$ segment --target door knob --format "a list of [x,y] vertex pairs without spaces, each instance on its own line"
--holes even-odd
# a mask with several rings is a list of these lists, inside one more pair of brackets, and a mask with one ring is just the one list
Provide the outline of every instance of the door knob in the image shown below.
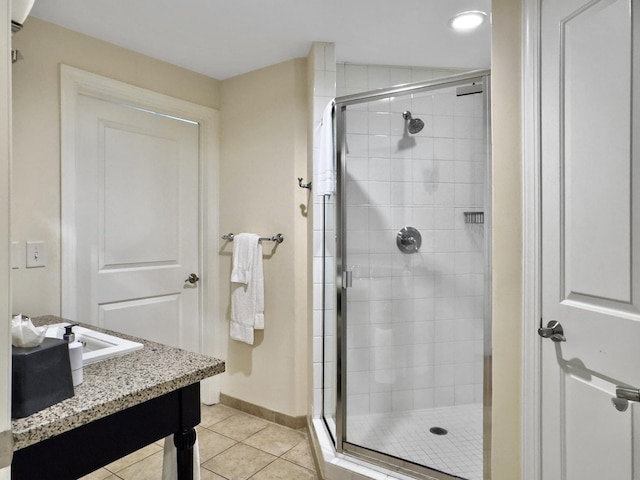
[[549,338],[555,342],[565,342],[566,340],[563,329],[560,323],[554,320],[548,321],[547,327],[542,327],[538,329],[538,333],[541,337],[545,338]]
[[623,412],[627,410],[630,401],[636,402],[640,402],[640,389],[628,387],[616,386],[616,397],[612,398],[612,402],[617,410]]
[[187,279],[186,278],[185,283],[189,283],[193,285],[197,283],[199,280],[199,278],[197,274],[193,273],[191,273]]

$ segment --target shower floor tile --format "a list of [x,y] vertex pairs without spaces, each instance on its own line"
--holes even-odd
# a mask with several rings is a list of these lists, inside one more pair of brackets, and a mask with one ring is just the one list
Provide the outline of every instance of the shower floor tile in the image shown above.
[[[347,420],[347,440],[351,443],[381,452],[459,477],[470,480],[482,480],[483,472],[483,440],[482,436],[483,408],[481,404],[469,404],[457,406],[389,413],[352,416]],[[448,430],[445,435],[439,435],[429,432],[434,427]]]

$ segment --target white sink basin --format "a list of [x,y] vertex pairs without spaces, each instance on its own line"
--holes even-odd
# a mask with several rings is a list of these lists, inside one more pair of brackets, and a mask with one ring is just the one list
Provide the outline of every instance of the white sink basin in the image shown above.
[[[74,326],[73,330],[76,340],[83,344],[83,366],[107,359],[124,355],[136,350],[143,348],[143,344],[131,341],[93,330],[79,326]],[[62,339],[65,331],[64,327],[71,323],[60,323],[48,326],[46,337]]]

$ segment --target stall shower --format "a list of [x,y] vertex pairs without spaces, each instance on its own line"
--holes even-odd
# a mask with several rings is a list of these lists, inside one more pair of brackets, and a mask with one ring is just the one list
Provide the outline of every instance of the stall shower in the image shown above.
[[489,477],[488,459],[490,431],[490,220],[489,72],[484,70],[416,84],[336,98],[337,194],[324,203],[324,307],[323,418],[338,452],[419,478],[482,480]]

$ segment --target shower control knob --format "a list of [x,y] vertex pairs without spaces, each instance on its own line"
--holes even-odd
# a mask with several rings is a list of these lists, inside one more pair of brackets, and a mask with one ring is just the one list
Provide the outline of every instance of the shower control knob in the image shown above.
[[413,227],[408,226],[403,228],[397,233],[396,240],[396,244],[399,249],[402,253],[408,254],[417,253],[421,247],[422,239],[421,235],[419,231]]

